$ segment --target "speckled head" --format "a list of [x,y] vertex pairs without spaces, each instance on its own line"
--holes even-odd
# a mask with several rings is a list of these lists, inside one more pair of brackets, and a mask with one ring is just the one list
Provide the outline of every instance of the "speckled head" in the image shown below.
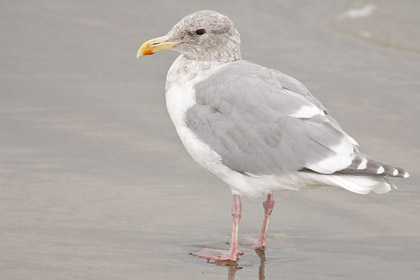
[[138,56],[143,55],[152,54],[161,50],[172,49],[180,52],[190,59],[205,61],[223,61],[225,62],[238,60],[241,58],[240,49],[240,36],[233,23],[228,17],[217,12],[209,10],[202,10],[185,17],[170,30],[167,35],[154,39],[148,41],[139,49]]

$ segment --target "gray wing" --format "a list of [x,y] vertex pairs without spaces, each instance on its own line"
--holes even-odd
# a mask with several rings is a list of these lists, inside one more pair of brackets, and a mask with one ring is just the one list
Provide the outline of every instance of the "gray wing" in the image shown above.
[[223,164],[238,172],[257,175],[270,174],[281,174],[306,169],[325,174],[331,174],[351,167],[357,151],[355,146],[356,142],[344,132],[332,118],[328,116],[327,112],[320,102],[299,82],[279,72],[254,64],[243,61],[231,63],[221,68],[205,79],[195,85],[196,99],[196,104],[186,112],[186,125],[204,142],[217,152],[221,157]]

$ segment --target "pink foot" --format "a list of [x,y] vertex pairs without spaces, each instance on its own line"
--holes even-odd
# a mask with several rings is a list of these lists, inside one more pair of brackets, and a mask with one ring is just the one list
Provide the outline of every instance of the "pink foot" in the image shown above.
[[245,247],[247,247],[255,250],[260,249],[266,248],[265,247],[265,242],[260,238],[253,238],[247,237],[246,239],[252,244]]
[[233,251],[214,249],[204,248],[198,252],[194,253],[192,253],[193,256],[197,256],[203,258],[215,260],[220,261],[236,261],[238,260],[240,255],[243,255],[243,252],[239,250],[233,250]]
[[232,236],[230,249],[227,252],[226,250],[212,249],[205,248],[196,253],[193,253],[192,255],[208,259],[219,261],[232,261],[237,262],[239,255],[243,255],[243,252],[240,251],[238,245],[238,229],[239,223],[241,216],[241,212],[242,208],[240,198],[238,195],[233,195],[233,206],[231,210],[232,216],[233,217]]

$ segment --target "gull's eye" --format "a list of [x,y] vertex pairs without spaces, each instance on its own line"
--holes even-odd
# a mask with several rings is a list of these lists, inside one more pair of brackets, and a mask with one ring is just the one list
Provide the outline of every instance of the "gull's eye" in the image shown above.
[[201,29],[197,29],[195,32],[196,34],[200,36],[206,33],[206,30],[203,28],[199,28]]

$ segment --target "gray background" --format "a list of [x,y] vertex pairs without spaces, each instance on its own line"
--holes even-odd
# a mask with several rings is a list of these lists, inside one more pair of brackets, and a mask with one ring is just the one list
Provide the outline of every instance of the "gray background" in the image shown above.
[[[213,9],[230,16],[241,33],[243,58],[281,71],[299,79],[318,97],[349,134],[358,140],[364,153],[407,169],[413,176],[406,180],[393,180],[400,188],[385,195],[360,196],[340,189],[327,188],[275,195],[276,202],[269,230],[264,279],[414,279],[420,275],[420,159],[419,137],[420,97],[420,38],[419,1],[234,1],[45,1],[1,1],[0,9],[0,279],[227,279],[229,270],[188,255],[203,246],[227,248],[231,229],[231,195],[228,187],[193,162],[184,150],[167,115],[164,99],[164,83],[167,71],[177,54],[169,51],[135,60],[138,47],[146,40],[163,35],[185,15],[201,9]],[[244,199],[240,235],[242,245],[246,236],[257,237],[262,221],[261,200]],[[260,260],[253,250],[242,247],[245,253],[239,263],[236,279],[258,279]],[[343,15],[350,9],[363,9],[369,3],[377,7],[369,17],[350,18]]]

